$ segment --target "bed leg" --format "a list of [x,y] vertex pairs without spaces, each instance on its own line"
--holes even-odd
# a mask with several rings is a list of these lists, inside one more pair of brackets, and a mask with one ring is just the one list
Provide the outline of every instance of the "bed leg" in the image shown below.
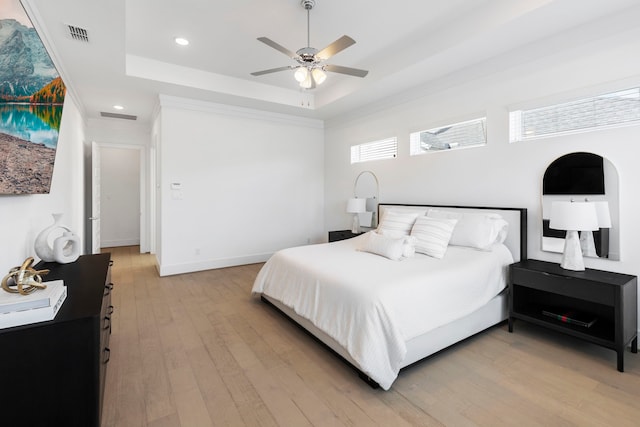
[[380,387],[378,383],[365,374],[361,372],[358,372],[358,376],[373,389],[377,389]]

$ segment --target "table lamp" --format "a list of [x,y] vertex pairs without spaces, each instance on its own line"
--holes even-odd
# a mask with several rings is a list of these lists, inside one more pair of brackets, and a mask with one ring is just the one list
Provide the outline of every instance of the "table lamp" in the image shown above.
[[560,230],[566,230],[566,234],[561,268],[577,271],[584,271],[585,269],[582,252],[578,235],[578,231],[593,231],[598,230],[598,219],[594,203],[584,202],[557,201],[552,203],[549,228]]
[[360,233],[360,229],[359,220],[358,214],[366,212],[366,198],[349,198],[347,205],[347,212],[355,214],[354,215],[352,229],[352,233],[356,234]]

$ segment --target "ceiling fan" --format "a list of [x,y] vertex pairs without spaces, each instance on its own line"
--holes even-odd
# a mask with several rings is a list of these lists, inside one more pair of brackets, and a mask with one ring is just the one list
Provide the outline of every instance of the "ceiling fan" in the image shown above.
[[307,12],[307,46],[300,49],[295,53],[266,37],[259,37],[258,40],[290,57],[298,63],[298,65],[291,65],[250,73],[254,76],[260,76],[266,74],[288,70],[296,70],[294,76],[302,88],[307,89],[312,89],[323,82],[326,78],[325,71],[339,73],[359,77],[365,77],[369,71],[354,68],[328,64],[324,64],[325,61],[355,43],[351,37],[344,35],[320,51],[310,46],[309,27],[309,12],[315,5],[315,0],[302,0],[301,5]]

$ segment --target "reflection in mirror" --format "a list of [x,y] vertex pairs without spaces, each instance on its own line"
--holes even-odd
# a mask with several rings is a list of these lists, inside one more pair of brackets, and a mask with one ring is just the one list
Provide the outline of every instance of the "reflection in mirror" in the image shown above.
[[355,180],[354,189],[354,196],[357,198],[366,198],[366,212],[358,214],[361,227],[374,228],[377,226],[377,217],[376,219],[377,208],[379,201],[379,187],[377,177],[370,171],[362,171]]
[[548,166],[543,177],[542,214],[543,221],[542,250],[553,252],[563,253],[564,245],[565,231],[550,229],[549,224],[551,205],[554,201],[596,202],[595,207],[599,214],[599,229],[592,232],[580,232],[581,243],[583,256],[588,257],[608,258],[614,260],[620,260],[619,246],[619,199],[618,174],[613,164],[606,159],[596,154],[583,152],[578,152],[565,155],[557,159]]

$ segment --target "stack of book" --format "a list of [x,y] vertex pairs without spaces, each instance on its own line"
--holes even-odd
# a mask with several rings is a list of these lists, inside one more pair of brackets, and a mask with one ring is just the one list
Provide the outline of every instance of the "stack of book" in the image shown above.
[[50,320],[54,319],[56,315],[66,298],[67,294],[67,289],[62,279],[53,281],[45,282],[46,288],[41,290],[37,290],[28,295],[22,295],[15,293],[8,293],[0,288],[0,329]]
[[591,327],[597,320],[596,316],[588,313],[567,309],[559,309],[557,308],[553,309],[548,309],[542,311],[543,315],[547,316],[565,323],[576,325],[587,328]]

